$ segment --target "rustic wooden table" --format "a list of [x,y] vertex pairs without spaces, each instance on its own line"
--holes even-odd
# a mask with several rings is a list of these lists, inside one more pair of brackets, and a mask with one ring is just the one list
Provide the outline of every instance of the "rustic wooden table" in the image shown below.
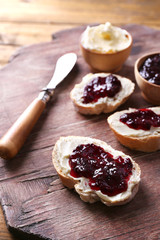
[[[160,20],[159,16],[160,4],[159,0],[152,1],[144,0],[141,1],[137,0],[128,1],[110,0],[83,0],[79,1],[75,0],[22,0],[12,0],[8,1],[0,0],[0,67],[4,66],[8,62],[9,58],[19,47],[36,43],[50,41],[52,33],[56,32],[63,29],[66,29],[89,23],[102,23],[109,21],[116,25],[120,25],[124,24],[133,23],[146,25],[160,30]],[[0,209],[0,240],[11,240],[15,239],[8,231],[4,219],[2,211]]]

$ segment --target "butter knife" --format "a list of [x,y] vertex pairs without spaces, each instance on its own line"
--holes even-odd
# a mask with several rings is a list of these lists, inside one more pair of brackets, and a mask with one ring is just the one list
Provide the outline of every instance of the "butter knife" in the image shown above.
[[54,91],[57,85],[67,76],[74,66],[77,60],[77,55],[74,53],[67,53],[60,57],[57,62],[56,65],[54,73],[50,81],[46,87],[42,89],[37,98],[36,97],[33,101],[17,120],[0,140],[0,157],[4,158],[5,159],[10,159],[14,157],[18,152],[24,143],[29,134],[39,118],[43,111],[46,106],[46,104],[54,93]]

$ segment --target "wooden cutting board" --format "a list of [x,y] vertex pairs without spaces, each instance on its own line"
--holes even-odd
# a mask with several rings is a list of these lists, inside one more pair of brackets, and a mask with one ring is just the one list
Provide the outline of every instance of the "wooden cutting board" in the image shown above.
[[[80,239],[90,240],[109,239],[156,239],[160,238],[160,208],[159,199],[160,187],[159,162],[160,152],[150,153],[145,153],[132,151],[122,146],[115,138],[108,126],[106,120],[109,114],[102,114],[99,116],[84,116],[76,112],[69,97],[69,93],[75,84],[81,81],[82,77],[91,71],[82,58],[79,48],[79,39],[84,27],[54,33],[52,42],[29,46],[21,49],[13,56],[9,64],[0,71],[0,114],[1,118],[0,125],[0,135],[3,135],[51,78],[57,58],[67,52],[75,52],[78,56],[78,60],[77,64],[69,76],[58,87],[52,100],[48,105],[20,152],[14,159],[7,161],[0,159],[0,194],[1,202],[5,216],[7,225],[12,232],[20,235],[24,239]],[[139,191],[135,198],[129,204],[119,207],[108,207],[100,203],[90,204],[82,202],[79,197],[74,191],[66,189],[61,183],[52,164],[51,156],[54,143],[62,136],[75,135],[95,137],[105,141],[114,148],[132,156],[135,161],[140,165],[142,172],[142,179]],[[136,25],[127,25],[123,26],[133,35],[133,48],[130,56],[119,73],[121,75],[129,78],[135,83],[134,72],[134,63],[137,58],[146,52],[160,50],[160,31],[154,30],[144,26]],[[132,96],[119,110],[125,109],[129,107],[142,107],[151,106],[142,97],[136,84],[135,92]]]

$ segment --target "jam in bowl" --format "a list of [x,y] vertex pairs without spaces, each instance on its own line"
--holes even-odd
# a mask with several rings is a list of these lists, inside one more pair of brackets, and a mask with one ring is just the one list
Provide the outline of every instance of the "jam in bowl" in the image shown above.
[[143,56],[138,59],[135,63],[135,69],[134,67],[135,76],[137,83],[142,92],[142,95],[145,99],[146,100],[154,105],[160,105],[160,52],[153,52],[155,53],[150,53]]
[[160,85],[160,53],[154,55],[152,55],[146,58],[144,62],[140,67],[139,71],[141,76],[147,80],[151,83],[155,84]]

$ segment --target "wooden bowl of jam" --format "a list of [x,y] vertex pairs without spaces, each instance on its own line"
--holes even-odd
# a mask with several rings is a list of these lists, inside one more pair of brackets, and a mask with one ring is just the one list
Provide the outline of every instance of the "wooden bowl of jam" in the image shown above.
[[160,53],[156,52],[148,54],[147,54],[139,58],[135,63],[135,69],[134,67],[135,76],[137,83],[142,92],[142,96],[143,96],[145,100],[153,104],[154,105],[160,105]]
[[[119,71],[126,60],[130,54],[132,46],[132,36],[125,30],[114,26],[109,23],[107,23],[103,25],[105,30],[105,28],[107,28],[106,32],[101,29],[101,25],[95,26],[95,28],[100,26],[100,29],[99,29],[92,34],[91,37],[87,35],[87,37],[86,38],[86,33],[87,29],[82,33],[80,41],[80,46],[82,54],[82,55],[87,63],[91,68],[94,72],[108,72],[113,73]],[[116,36],[118,32],[120,35]],[[87,39],[91,38],[91,41]],[[89,29],[94,28],[93,26]]]

